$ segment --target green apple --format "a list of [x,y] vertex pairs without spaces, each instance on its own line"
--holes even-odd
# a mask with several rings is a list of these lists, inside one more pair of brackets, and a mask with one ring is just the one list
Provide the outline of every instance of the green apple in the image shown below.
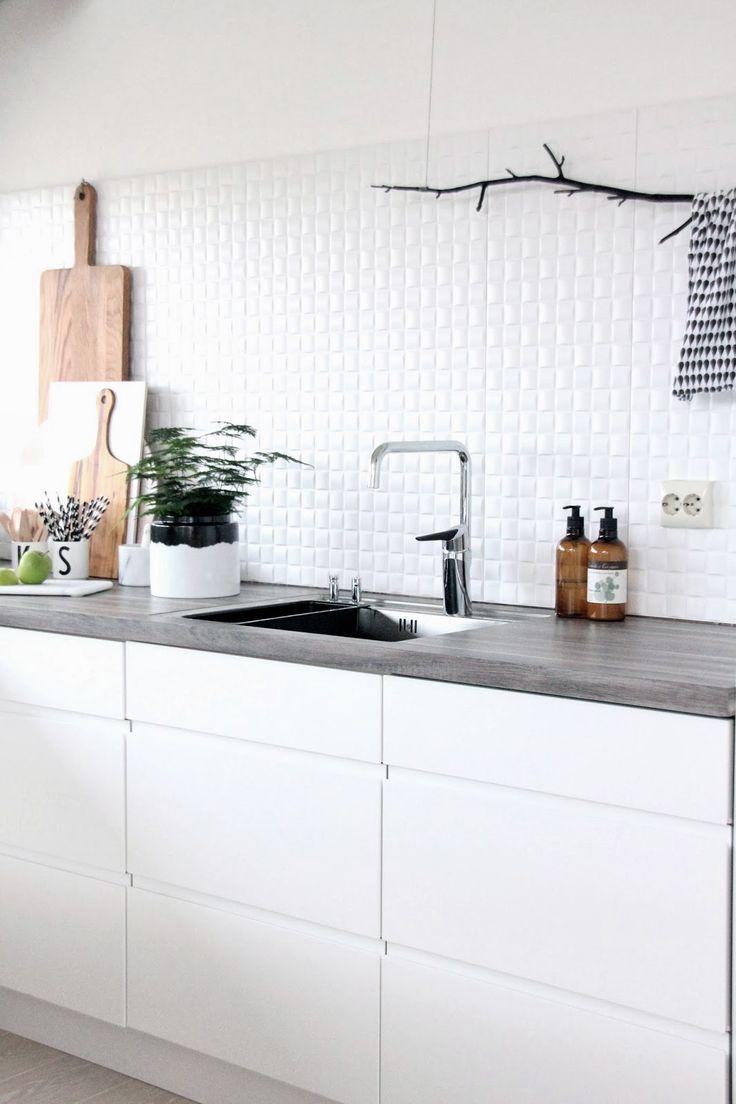
[[15,572],[9,568],[2,568],[0,571],[0,587],[18,585],[19,580]]
[[48,554],[34,550],[29,550],[24,553],[20,560],[17,570],[17,576],[21,583],[28,585],[39,585],[46,581],[51,572],[51,561]]

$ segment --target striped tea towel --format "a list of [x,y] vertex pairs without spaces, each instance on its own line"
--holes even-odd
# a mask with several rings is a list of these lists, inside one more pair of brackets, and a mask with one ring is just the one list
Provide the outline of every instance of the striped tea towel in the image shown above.
[[729,391],[734,389],[736,381],[736,188],[722,191],[696,194],[693,203],[693,216],[689,252],[689,293],[686,325],[681,354],[672,394],[683,400],[690,400],[695,393]]

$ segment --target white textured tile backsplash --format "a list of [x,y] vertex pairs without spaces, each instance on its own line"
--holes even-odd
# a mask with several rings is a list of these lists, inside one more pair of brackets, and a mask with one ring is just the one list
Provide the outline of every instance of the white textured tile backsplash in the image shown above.
[[[687,209],[611,203],[590,194],[567,198],[539,185],[492,190],[480,215],[474,194],[437,199],[371,190],[370,183],[423,183],[427,169],[424,141],[99,183],[98,261],[133,267],[132,372],[151,387],[151,422],[205,427],[217,419],[248,420],[260,429],[258,445],[294,452],[314,466],[270,471],[247,509],[243,535],[247,578],[301,584],[324,584],[328,571],[361,575],[365,588],[431,596],[440,593],[439,550],[412,539],[453,519],[459,478],[451,457],[389,457],[380,491],[368,490],[369,452],[382,438],[455,437],[466,443],[473,457],[473,595],[478,599],[548,605],[553,602],[553,546],[563,527],[562,505],[614,503],[631,547],[630,609],[636,613],[736,622],[736,397],[704,395],[685,405],[669,396],[687,298],[687,234],[659,246],[657,239],[685,217]],[[710,189],[736,180],[736,97],[436,138],[430,144],[429,181],[445,185],[505,171],[549,171],[541,142],[548,141],[576,176],[654,189]],[[33,423],[35,410],[39,271],[72,263],[72,181],[69,186],[0,197],[1,436]],[[659,480],[693,475],[717,480],[716,530],[663,530],[658,524]]]
[[[633,210],[616,206],[595,195],[559,196],[551,186],[531,185],[489,194],[487,290],[486,484],[484,597],[489,600],[549,605],[555,600],[551,550],[560,533],[564,504],[581,501],[591,529],[590,506],[613,503],[625,527],[628,501],[629,403],[633,253]],[[633,185],[635,168],[636,118],[633,112],[495,130],[490,133],[490,176],[501,176],[507,166],[520,173],[555,171],[541,145],[546,141],[558,156],[566,155],[572,173],[581,178]]]

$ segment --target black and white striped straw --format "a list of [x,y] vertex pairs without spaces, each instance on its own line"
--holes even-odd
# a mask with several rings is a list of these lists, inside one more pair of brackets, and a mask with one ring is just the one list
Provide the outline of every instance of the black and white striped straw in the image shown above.
[[110,504],[110,500],[105,496],[98,496],[94,499],[82,502],[75,496],[68,496],[64,501],[57,493],[55,505],[47,493],[43,501],[35,503],[36,510],[44,523],[52,540],[70,542],[91,538]]

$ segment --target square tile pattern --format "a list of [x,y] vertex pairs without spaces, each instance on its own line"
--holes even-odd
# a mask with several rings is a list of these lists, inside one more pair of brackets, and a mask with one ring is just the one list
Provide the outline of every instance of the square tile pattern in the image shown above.
[[[736,397],[700,395],[687,405],[670,397],[687,299],[687,234],[660,246],[657,239],[684,218],[687,210],[633,203],[619,207],[598,196],[558,196],[550,186],[490,190],[481,215],[473,193],[437,199],[370,189],[380,182],[452,184],[499,173],[550,170],[542,141],[568,157],[568,169],[579,177],[656,189],[706,190],[736,184],[736,97],[447,136],[412,142],[98,183],[98,262],[128,264],[133,270],[132,374],[150,384],[150,423],[209,428],[217,419],[246,420],[259,428],[258,446],[294,452],[312,467],[268,470],[243,516],[243,574],[253,580],[322,585],[329,572],[362,576],[364,588],[436,597],[440,592],[440,550],[413,538],[454,520],[459,480],[453,457],[390,456],[380,491],[368,489],[369,456],[374,445],[387,438],[457,438],[472,453],[473,595],[478,599],[547,606],[553,603],[553,548],[564,527],[562,505],[581,501],[592,530],[592,506],[614,504],[631,553],[630,611],[646,614],[736,623]],[[0,197],[0,295],[2,299],[0,440],[35,422],[39,272],[72,263],[72,184]],[[658,525],[660,480],[687,476],[717,480],[715,530],[665,530]]]

